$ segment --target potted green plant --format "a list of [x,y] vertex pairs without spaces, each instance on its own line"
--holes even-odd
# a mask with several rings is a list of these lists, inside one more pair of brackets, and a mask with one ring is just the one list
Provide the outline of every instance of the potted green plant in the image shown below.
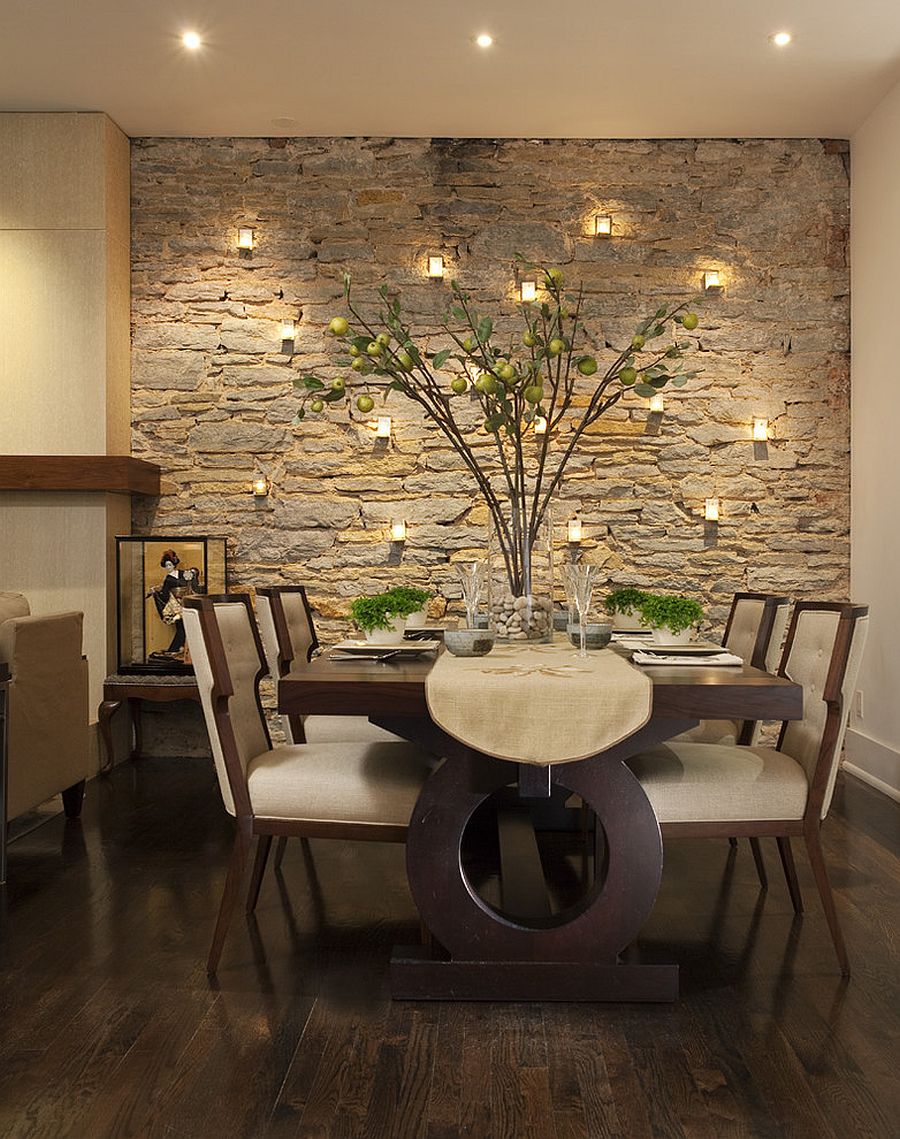
[[406,618],[398,613],[396,601],[388,591],[375,595],[361,596],[353,600],[350,607],[350,616],[369,641],[381,644],[398,644],[402,642]]
[[415,587],[400,586],[389,590],[387,594],[394,602],[396,615],[406,618],[406,629],[423,628],[427,619],[426,605],[432,596],[431,592]]
[[660,644],[684,644],[690,640],[694,628],[703,618],[703,610],[699,603],[693,599],[679,596],[647,594],[639,607],[642,623],[651,628],[654,641]]
[[614,627],[618,629],[636,630],[642,627],[640,612],[640,606],[648,595],[645,591],[632,587],[621,587],[609,593],[604,602],[604,608],[613,620]]

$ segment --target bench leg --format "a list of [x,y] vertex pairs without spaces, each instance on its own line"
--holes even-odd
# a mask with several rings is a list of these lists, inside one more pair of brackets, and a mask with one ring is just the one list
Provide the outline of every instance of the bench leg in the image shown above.
[[82,780],[77,783],[67,788],[62,791],[62,796],[65,814],[67,818],[75,818],[79,817],[82,809],[85,787],[85,780]]

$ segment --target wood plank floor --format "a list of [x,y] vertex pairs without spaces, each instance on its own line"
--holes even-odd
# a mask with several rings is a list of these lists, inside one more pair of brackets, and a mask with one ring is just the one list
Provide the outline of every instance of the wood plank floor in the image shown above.
[[236,920],[216,983],[209,984],[203,968],[232,834],[205,761],[150,760],[90,785],[82,823],[53,820],[13,842],[0,922],[0,1133],[3,1137],[197,1139],[310,1137],[535,1138],[780,1137],[827,1139],[900,1135],[897,1051],[900,1028],[897,949],[900,816],[896,805],[849,778],[843,780],[824,838],[855,973],[849,984],[840,979],[804,854],[796,852],[809,913],[794,919],[774,850],[767,851],[772,887],[760,895],[747,845],[733,857],[725,843],[670,843],[660,900],[640,942],[646,954],[682,965],[682,999],[674,1006],[395,1004],[387,998],[387,966],[392,943],[415,941],[418,923],[405,884],[402,848],[364,844],[290,843],[281,878],[268,872],[255,921]]

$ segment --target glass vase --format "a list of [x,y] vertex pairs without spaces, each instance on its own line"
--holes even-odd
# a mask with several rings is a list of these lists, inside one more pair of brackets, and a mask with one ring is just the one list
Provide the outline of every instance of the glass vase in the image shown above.
[[488,538],[489,590],[489,626],[498,640],[514,642],[550,642],[552,638],[553,585],[554,579],[551,511],[549,505],[536,528],[522,523],[511,509],[501,525],[490,515]]

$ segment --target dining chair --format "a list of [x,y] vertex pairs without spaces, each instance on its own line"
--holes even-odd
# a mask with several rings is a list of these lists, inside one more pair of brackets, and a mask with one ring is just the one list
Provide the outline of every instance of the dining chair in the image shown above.
[[[301,585],[257,587],[257,616],[269,672],[274,681],[287,674],[295,660],[310,661],[318,648],[319,644],[305,587]],[[365,716],[332,715],[282,716],[287,742],[292,743],[399,741],[399,737],[371,723]]]
[[676,740],[632,757],[628,765],[640,781],[656,813],[664,839],[737,836],[775,837],[795,913],[804,912],[790,838],[803,837],[842,974],[849,975],[850,967],[821,846],[820,831],[832,799],[844,737],[868,628],[868,606],[836,602],[800,602],[795,607],[778,673],[803,686],[803,719],[783,722],[776,748],[753,745],[703,743]]
[[259,694],[259,682],[268,670],[250,599],[246,594],[185,598],[183,619],[225,809],[236,819],[235,841],[207,963],[208,973],[215,973],[244,877],[253,838],[258,840],[247,903],[248,913],[255,908],[273,836],[405,842],[409,819],[421,788],[430,771],[426,756],[410,743],[384,741],[272,745]]
[[[739,592],[734,594],[723,636],[722,646],[741,658],[753,667],[772,673],[777,670],[789,612],[790,601],[788,597],[752,592]],[[713,743],[756,743],[759,733],[759,724],[753,721],[730,720],[702,720],[698,726],[679,735],[678,740]]]

